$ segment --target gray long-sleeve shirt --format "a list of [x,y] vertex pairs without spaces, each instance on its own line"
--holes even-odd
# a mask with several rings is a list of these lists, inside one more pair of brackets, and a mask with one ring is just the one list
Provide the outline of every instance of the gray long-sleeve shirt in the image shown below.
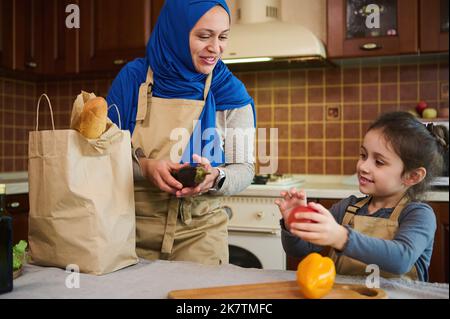
[[[340,253],[344,255],[360,261],[366,264],[377,264],[381,270],[396,274],[403,274],[409,271],[415,264],[420,281],[428,281],[428,268],[430,264],[436,227],[436,217],[431,207],[425,203],[410,202],[403,210],[399,218],[399,228],[393,240],[379,239],[365,235],[348,227],[348,240],[345,247]],[[308,243],[293,235],[284,228],[284,221],[281,219],[282,233],[282,245],[287,254],[294,257],[303,257],[312,252],[320,252],[324,247]],[[342,224],[346,209],[349,205],[357,202],[362,199],[352,196],[337,203],[331,207],[330,212],[338,223]],[[394,208],[383,208],[371,215],[372,217],[389,218]],[[368,216],[368,203],[358,211],[358,215]]]

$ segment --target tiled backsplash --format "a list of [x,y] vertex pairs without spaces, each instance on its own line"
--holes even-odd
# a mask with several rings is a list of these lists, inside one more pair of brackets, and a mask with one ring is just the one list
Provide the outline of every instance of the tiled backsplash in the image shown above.
[[[337,67],[337,68],[239,73],[238,77],[245,83],[250,93],[254,97],[257,113],[258,128],[265,128],[268,134],[268,128],[278,128],[279,146],[278,172],[283,173],[312,174],[353,174],[358,157],[360,144],[364,133],[370,123],[381,113],[394,110],[406,110],[414,108],[418,100],[426,100],[429,105],[439,108],[448,108],[448,97],[441,97],[441,84],[448,84],[448,63],[437,62],[424,64],[403,64]],[[68,128],[73,101],[82,89],[105,97],[112,79],[34,83],[0,77],[0,172],[27,170],[27,154],[28,132],[35,128],[36,116],[36,103],[41,93],[47,93],[51,100],[55,118],[55,128]],[[42,102],[40,116],[40,128],[47,129],[51,128],[50,116],[45,102]]]
[[419,100],[426,100],[431,107],[448,108],[448,97],[441,98],[441,84],[448,84],[448,63],[416,64],[403,65],[381,65],[319,69],[248,73],[239,75],[255,99],[258,127],[263,128],[278,127],[279,145],[279,172],[284,173],[317,174],[354,174],[359,154],[359,149],[364,133],[371,122],[384,112],[396,110],[406,110],[413,109]]

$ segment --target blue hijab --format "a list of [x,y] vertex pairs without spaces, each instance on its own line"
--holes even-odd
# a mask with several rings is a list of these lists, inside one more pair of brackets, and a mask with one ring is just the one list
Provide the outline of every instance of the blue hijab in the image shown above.
[[[153,96],[169,99],[173,98],[182,99],[203,100],[206,76],[196,72],[190,52],[189,37],[190,32],[200,18],[208,11],[216,5],[220,5],[231,15],[225,0],[166,0],[147,46],[146,58],[139,58],[127,64],[120,72],[113,82],[107,97],[108,105],[116,104],[120,112],[122,128],[133,132],[136,122],[139,86],[145,82],[149,65],[154,73]],[[223,165],[225,161],[220,139],[216,133],[205,140],[203,134],[207,129],[216,128],[216,111],[221,111],[239,108],[252,104],[254,118],[256,123],[253,99],[249,95],[242,82],[233,75],[222,61],[218,61],[213,72],[213,81],[203,110],[199,118],[201,125],[195,128],[185,153],[180,161],[193,163],[192,157],[194,153],[208,158],[213,166]],[[111,120],[118,125],[118,116],[115,110],[111,108],[108,115]],[[219,154],[211,154],[211,149],[220,150]],[[215,130],[209,130],[205,133],[215,132]]]

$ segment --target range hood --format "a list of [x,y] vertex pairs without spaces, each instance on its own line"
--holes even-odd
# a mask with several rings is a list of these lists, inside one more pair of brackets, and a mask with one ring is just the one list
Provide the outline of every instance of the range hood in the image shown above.
[[232,26],[227,48],[222,58],[229,67],[235,70],[255,70],[270,67],[277,68],[308,67],[332,65],[326,58],[326,50],[321,40],[305,27],[300,25],[281,21],[281,0],[236,0],[237,12],[237,20]]

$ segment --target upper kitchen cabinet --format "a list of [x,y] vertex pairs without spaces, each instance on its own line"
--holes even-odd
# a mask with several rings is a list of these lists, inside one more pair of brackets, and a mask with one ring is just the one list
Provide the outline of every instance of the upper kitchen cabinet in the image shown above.
[[16,70],[27,70],[33,73],[40,73],[44,71],[43,56],[43,27],[44,0],[2,0],[1,10],[2,38],[2,66]]
[[79,61],[78,54],[79,50],[78,37],[78,30],[75,28],[68,28],[65,21],[70,13],[66,13],[66,9],[69,5],[78,3],[74,0],[45,0],[44,16],[43,27],[45,31],[44,46],[44,55],[43,59],[44,67],[44,73],[54,75],[59,75],[67,73],[75,73],[79,71]]
[[2,49],[2,65],[6,68],[40,74],[63,74],[77,71],[77,60],[76,31],[67,28],[65,24],[66,14],[65,9],[68,4],[75,2],[70,0],[2,0],[0,13],[1,21],[1,34],[0,41]]
[[420,50],[423,52],[440,52],[449,50],[449,0],[420,0]]
[[145,56],[145,50],[151,31],[164,1],[162,0],[98,0],[94,1],[90,0],[80,0],[81,21],[80,36],[80,72],[101,71],[118,70],[126,63],[136,58]]
[[[47,75],[62,75],[98,71],[116,71],[127,62],[137,57],[145,56],[145,49],[149,36],[165,0],[4,0],[0,0],[0,66],[9,69]],[[79,9],[79,28],[67,24],[70,15],[77,13],[68,5],[77,5]]]
[[405,54],[418,52],[418,0],[327,0],[327,40],[328,54],[330,58],[376,56]]

